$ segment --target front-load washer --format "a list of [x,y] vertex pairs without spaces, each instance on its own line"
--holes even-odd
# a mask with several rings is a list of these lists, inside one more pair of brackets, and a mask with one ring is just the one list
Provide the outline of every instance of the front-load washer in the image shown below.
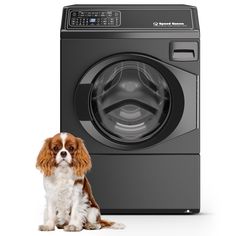
[[102,213],[112,214],[189,213],[197,213],[200,209],[200,154],[199,103],[200,46],[198,17],[196,7],[184,5],[74,5],[65,7],[63,11],[61,29],[61,113],[60,130],[71,133],[82,138],[91,156],[93,167],[88,176],[96,199],[101,208]]

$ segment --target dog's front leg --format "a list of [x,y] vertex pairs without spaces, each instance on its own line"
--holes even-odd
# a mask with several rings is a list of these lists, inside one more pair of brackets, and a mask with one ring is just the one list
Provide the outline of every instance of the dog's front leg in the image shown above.
[[64,230],[67,231],[80,231],[83,229],[83,225],[86,219],[87,213],[88,204],[87,202],[88,200],[86,195],[82,193],[82,185],[80,184],[78,184],[74,187],[72,201],[71,215],[70,220],[68,225],[64,227]]
[[56,215],[56,211],[55,202],[54,203],[53,199],[47,199],[47,205],[44,214],[44,225],[40,225],[39,228],[40,231],[53,231],[55,228]]

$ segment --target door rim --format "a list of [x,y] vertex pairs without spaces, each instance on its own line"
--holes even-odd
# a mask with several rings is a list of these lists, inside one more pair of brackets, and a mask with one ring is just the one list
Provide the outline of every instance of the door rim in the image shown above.
[[[168,65],[163,65],[161,61],[155,58],[148,55],[136,53],[119,53],[102,59],[95,64],[90,67],[79,82],[76,87],[74,99],[75,99],[75,108],[77,115],[79,111],[77,102],[79,98],[78,89],[81,85],[85,84],[90,85],[90,90],[86,98],[89,106],[88,110],[90,118],[87,122],[83,122],[79,120],[82,125],[86,131],[88,133],[94,138],[98,141],[110,147],[127,150],[137,149],[146,147],[151,146],[160,142],[169,136],[175,129],[179,123],[181,119],[184,109],[184,96],[182,88],[178,80],[172,72],[168,69]],[[137,61],[147,64],[155,68],[163,77],[168,85],[171,95],[171,102],[170,100],[171,107],[167,119],[160,129],[156,132],[148,139],[140,142],[122,142],[112,139],[104,133],[94,120],[94,116],[91,112],[91,105],[90,101],[93,83],[99,75],[106,68],[116,63],[123,61],[132,61],[130,60]],[[90,120],[91,124],[87,125]]]

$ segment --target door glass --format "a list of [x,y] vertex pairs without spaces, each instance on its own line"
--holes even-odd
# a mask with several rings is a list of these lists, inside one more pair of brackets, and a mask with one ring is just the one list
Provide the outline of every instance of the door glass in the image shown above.
[[103,70],[96,78],[92,88],[90,108],[95,122],[98,128],[112,139],[122,142],[139,142],[147,139],[158,131],[164,124],[168,117],[171,105],[170,100],[170,91],[166,82],[162,75],[153,67],[144,63],[136,61],[124,61],[112,65]]

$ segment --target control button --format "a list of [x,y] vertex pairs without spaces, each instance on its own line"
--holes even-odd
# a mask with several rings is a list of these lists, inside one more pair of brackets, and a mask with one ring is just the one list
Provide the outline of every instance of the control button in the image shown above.
[[85,26],[96,27],[94,26],[111,27],[118,26],[120,23],[120,13],[117,11],[113,11],[107,10],[109,11],[72,11],[71,13],[71,17],[70,22],[71,26]]
[[90,18],[89,21],[91,23],[95,23],[96,22],[96,18]]

